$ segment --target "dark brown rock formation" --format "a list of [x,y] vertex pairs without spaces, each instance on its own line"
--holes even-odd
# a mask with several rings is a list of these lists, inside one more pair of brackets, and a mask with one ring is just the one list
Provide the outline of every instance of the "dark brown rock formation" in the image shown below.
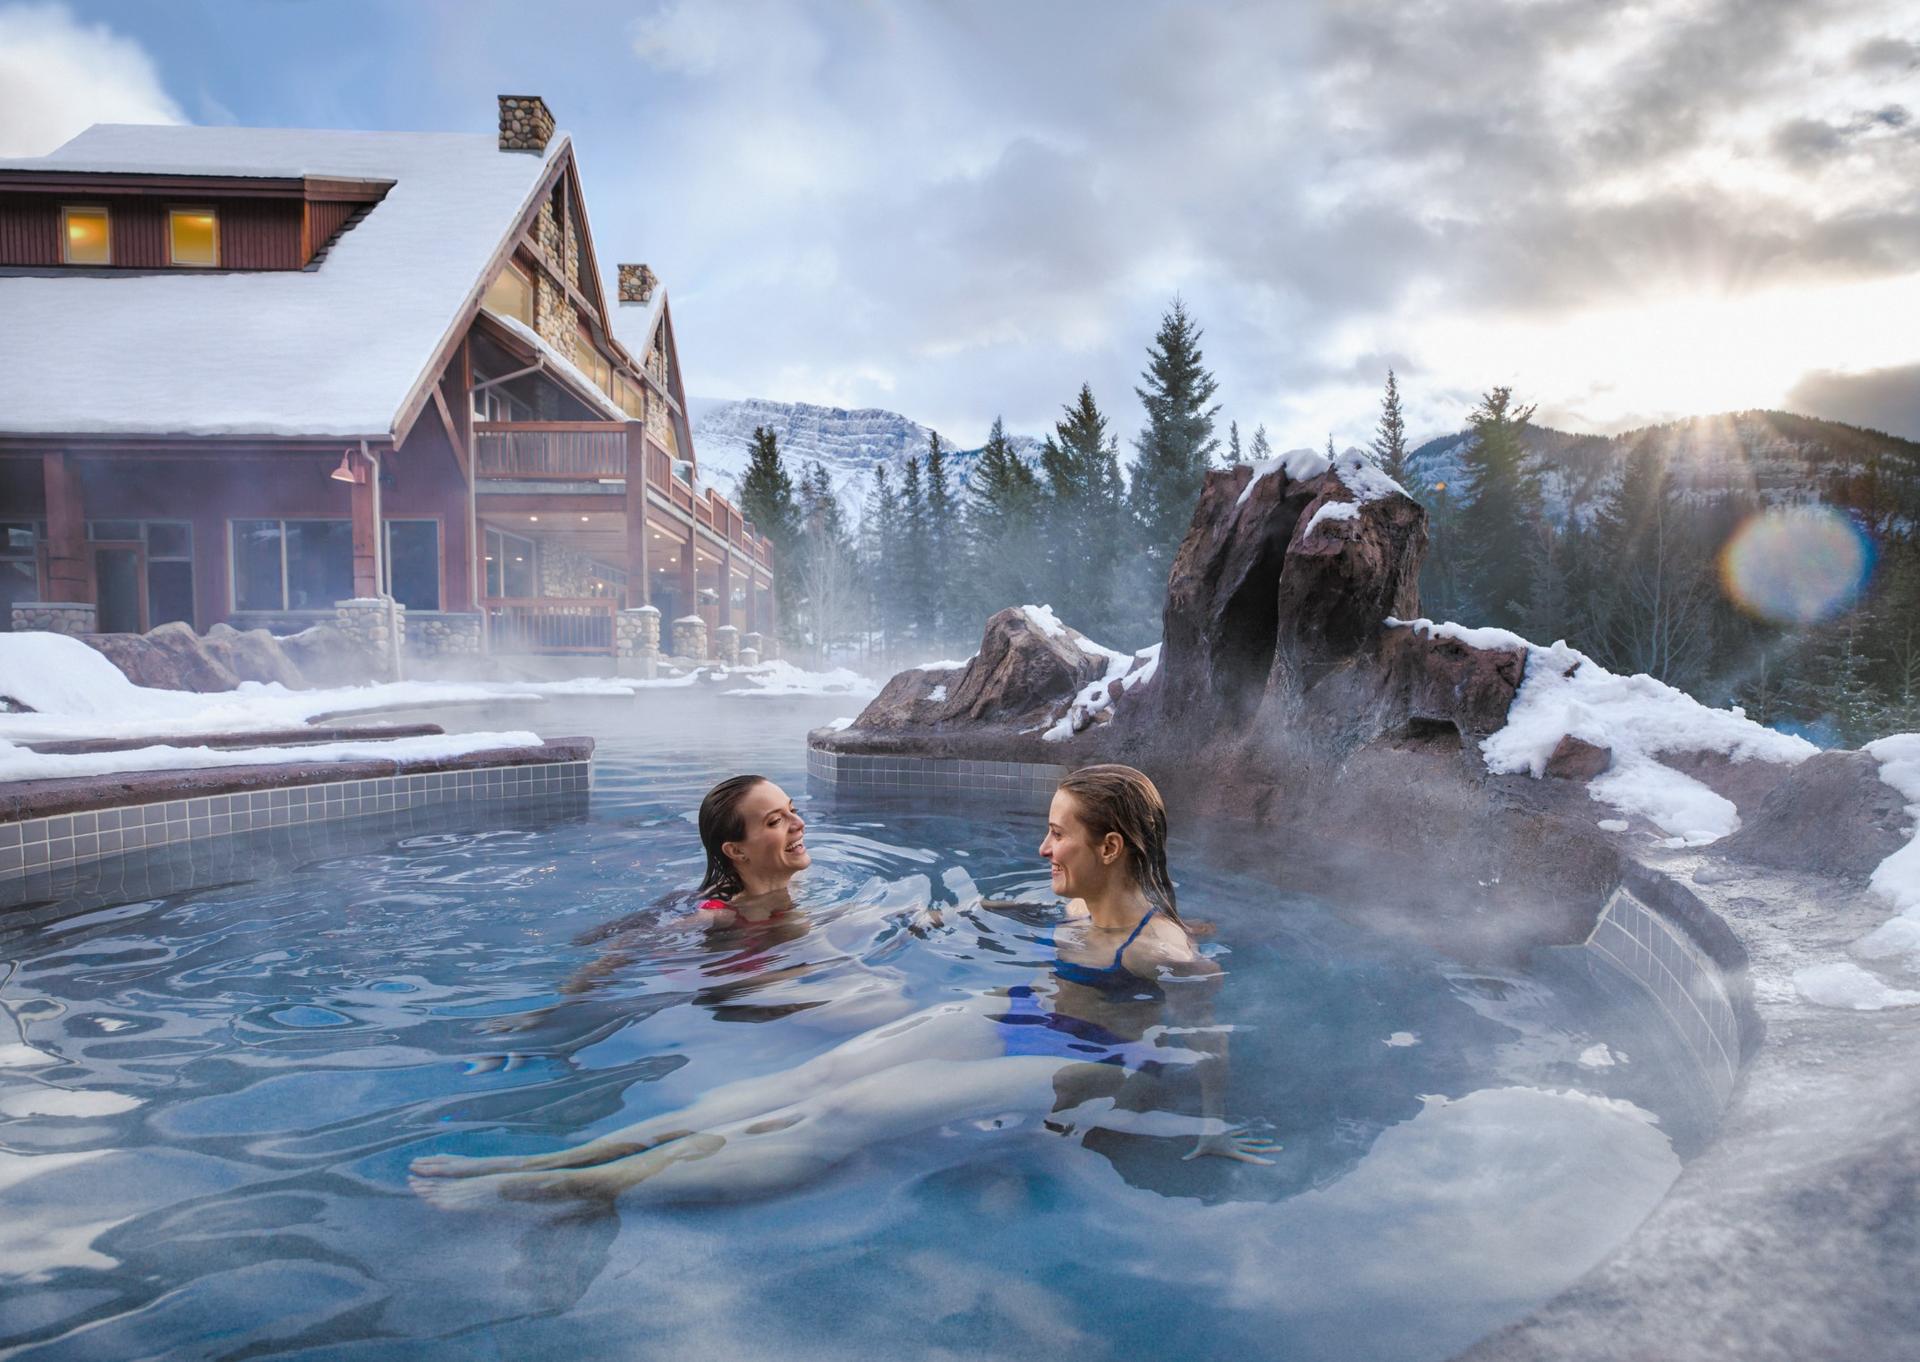
[[1562,737],[1545,764],[1544,775],[1549,778],[1586,781],[1604,773],[1612,766],[1611,748],[1591,743],[1569,734]]
[[168,622],[144,634],[100,634],[83,636],[83,640],[109,658],[134,684],[145,687],[206,693],[233,689],[242,681],[278,682],[297,689],[305,684],[300,671],[266,630],[238,631],[223,623],[216,624],[204,638],[183,622]]

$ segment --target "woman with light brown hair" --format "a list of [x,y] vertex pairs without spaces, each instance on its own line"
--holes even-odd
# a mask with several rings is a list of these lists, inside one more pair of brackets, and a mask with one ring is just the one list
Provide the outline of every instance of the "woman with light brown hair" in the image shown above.
[[[1198,950],[1180,918],[1166,859],[1167,816],[1158,792],[1144,774],[1124,766],[1096,766],[1071,773],[1054,794],[1039,854],[1050,863],[1053,891],[1070,901],[1054,939],[1058,954],[1050,981],[949,1001],[868,1031],[791,1070],[718,1086],[690,1105],[572,1149],[542,1156],[483,1159],[437,1156],[414,1161],[414,1188],[440,1205],[475,1206],[494,1194],[516,1199],[635,1196],[664,1201],[729,1199],[774,1193],[817,1175],[865,1146],[970,1120],[1071,1134],[1138,1126],[1116,1103],[1131,1076],[1191,1065],[1199,1073],[1201,1117],[1154,1111],[1156,1132],[1196,1136],[1187,1158],[1212,1155],[1267,1164],[1272,1142],[1250,1136],[1224,1121],[1225,1031],[1211,1024],[1211,996],[1221,971]],[[1163,1045],[1149,1035],[1172,1030],[1179,1043]]]

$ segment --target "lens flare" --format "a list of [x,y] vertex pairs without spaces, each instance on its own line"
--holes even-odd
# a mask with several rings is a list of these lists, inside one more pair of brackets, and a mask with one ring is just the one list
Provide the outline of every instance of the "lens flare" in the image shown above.
[[1811,624],[1830,617],[1855,601],[1865,584],[1874,558],[1870,539],[1841,513],[1826,505],[1773,509],[1749,519],[1730,539],[1720,555],[1721,578],[1728,597],[1748,613],[1776,624]]

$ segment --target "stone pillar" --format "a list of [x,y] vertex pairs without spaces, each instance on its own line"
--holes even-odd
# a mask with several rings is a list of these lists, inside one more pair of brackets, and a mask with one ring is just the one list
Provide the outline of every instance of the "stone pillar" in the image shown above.
[[756,631],[750,631],[741,635],[740,646],[743,655],[749,651],[753,652],[757,659],[764,654],[765,643],[763,634]]
[[615,624],[616,672],[624,676],[636,676],[651,679],[656,673],[659,650],[661,620],[658,608],[649,605],[618,611]]
[[384,598],[357,598],[336,603],[336,625],[359,645],[368,658],[372,676],[378,680],[397,680],[397,656],[405,644],[405,607]]
[[673,656],[705,661],[707,655],[707,634],[705,621],[699,614],[690,614],[672,621],[671,648]]
[[731,624],[722,624],[713,634],[713,656],[718,660],[730,666],[737,665],[740,651],[739,642],[740,637],[739,630]]
[[738,665],[744,668],[751,668],[757,666],[761,660],[758,650],[743,647],[738,650]]
[[97,607],[91,602],[51,602],[27,601],[14,603],[11,609],[11,624],[14,632],[38,631],[72,635],[97,633]]

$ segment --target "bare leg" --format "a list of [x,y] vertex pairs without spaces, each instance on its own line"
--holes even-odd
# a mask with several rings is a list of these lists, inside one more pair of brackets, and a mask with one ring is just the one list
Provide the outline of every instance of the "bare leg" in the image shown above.
[[816,1176],[865,1146],[930,1131],[951,1121],[1015,1115],[1030,1117],[1035,1128],[1054,1100],[1053,1079],[1064,1061],[1043,1056],[999,1057],[964,1060],[919,1059],[855,1077],[841,1086],[817,1090],[785,1107],[592,1167],[512,1172],[458,1183],[421,1179],[414,1184],[421,1194],[447,1209],[479,1207],[495,1196],[516,1200],[629,1197],[654,1202],[729,1200],[772,1194]]
[[860,1078],[922,1059],[971,1060],[997,1054],[1000,1045],[986,1016],[1005,1007],[1004,1000],[989,998],[942,1004],[862,1034],[788,1071],[742,1080],[715,1088],[687,1107],[646,1120],[580,1146],[545,1155],[472,1158],[453,1155],[426,1156],[414,1161],[410,1171],[418,1177],[453,1177],[573,1169],[635,1156],[694,1131],[709,1131],[771,1113],[808,1095],[840,1087]]

